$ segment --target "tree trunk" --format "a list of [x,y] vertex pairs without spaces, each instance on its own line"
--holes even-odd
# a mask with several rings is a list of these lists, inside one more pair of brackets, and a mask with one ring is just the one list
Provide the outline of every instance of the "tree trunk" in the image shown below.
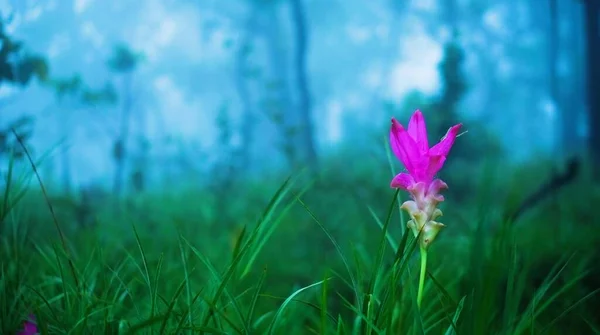
[[316,168],[317,161],[317,157],[314,139],[313,122],[311,118],[312,106],[307,75],[306,64],[306,60],[308,45],[308,34],[305,15],[305,10],[301,0],[291,0],[292,13],[292,17],[295,27],[295,39],[296,43],[294,69],[297,88],[299,97],[298,108],[300,119],[300,142],[303,147],[304,158],[307,164],[311,168]]
[[127,149],[127,144],[130,132],[131,110],[131,87],[132,73],[125,73],[123,77],[123,109],[121,114],[120,131],[117,139],[115,143],[114,153],[115,165],[115,171],[113,187],[113,192],[115,196],[119,196],[124,188],[125,170],[125,166],[126,158],[128,154]]
[[600,1],[596,0],[584,0],[585,12],[585,19],[587,54],[587,94],[589,121],[589,148],[593,166],[594,177],[600,181],[600,31],[599,23],[600,9]]
[[569,75],[565,80],[562,96],[560,126],[561,124],[560,134],[562,151],[568,156],[582,153],[580,148],[582,145],[580,136],[578,133],[578,123],[581,117],[582,113],[580,106],[584,105],[581,99],[583,95],[584,86],[582,82],[581,59],[581,45],[580,40],[582,31],[577,23],[581,21],[581,16],[578,10],[580,8],[578,3],[570,2],[567,6],[566,15],[569,19],[569,36],[565,42],[568,62],[571,69]]
[[[549,0],[549,19],[548,26],[549,30],[548,39],[548,69],[549,93],[550,99],[555,108],[556,117],[555,120],[558,119],[558,115],[567,116],[561,113],[562,110],[559,95],[559,90],[557,74],[557,69],[559,45],[558,26],[559,23],[558,18],[558,5],[557,0]],[[556,121],[555,132],[560,135],[560,127]],[[555,148],[561,150],[561,156],[567,153],[558,145]],[[557,135],[555,138],[559,139],[563,137]],[[557,140],[552,144],[557,144]]]
[[245,171],[248,171],[248,167],[251,166],[251,159],[252,145],[254,141],[254,132],[256,128],[256,115],[255,115],[250,91],[246,82],[248,75],[248,61],[249,51],[251,47],[251,40],[256,28],[256,10],[254,7],[247,20],[241,40],[241,43],[236,53],[235,62],[235,86],[241,103],[242,113],[242,123],[241,132],[242,142],[237,155],[239,158],[239,167]]
[[65,195],[70,195],[72,190],[71,179],[72,174],[71,171],[71,167],[70,154],[69,152],[70,148],[67,143],[65,148],[61,152],[61,161],[62,171],[63,187],[63,191]]
[[290,166],[295,166],[299,160],[298,155],[297,129],[298,123],[295,113],[291,113],[291,108],[292,100],[290,92],[289,73],[287,59],[286,47],[282,44],[281,31],[283,27],[280,23],[277,10],[277,4],[267,4],[262,10],[264,23],[262,32],[264,36],[266,44],[268,61],[271,68],[271,72],[267,80],[266,85],[267,90],[265,91],[267,105],[266,112],[267,116],[277,128],[280,133],[280,139],[279,148],[282,152]]
[[[71,179],[72,175],[71,168],[71,163],[69,150],[70,150],[69,142],[68,140],[64,142],[64,146],[60,153],[60,162],[62,178],[62,185],[63,191],[65,195],[70,195],[72,191]],[[58,118],[58,129],[61,136],[67,136],[69,128],[68,122],[71,120],[65,115],[66,119],[62,119]],[[62,98],[58,98],[58,105],[60,109],[64,109],[66,114],[70,112],[67,107],[63,104]]]
[[457,9],[457,5],[456,0],[446,0],[444,4],[444,14],[445,18],[444,20],[448,26],[451,34],[451,38],[454,38],[458,34],[458,30]]

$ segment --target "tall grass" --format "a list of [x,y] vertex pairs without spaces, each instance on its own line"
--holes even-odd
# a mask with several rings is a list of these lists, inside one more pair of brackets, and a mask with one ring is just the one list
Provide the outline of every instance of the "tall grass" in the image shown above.
[[[449,195],[446,205],[447,229],[430,249],[430,258],[422,308],[418,309],[416,302],[418,269],[415,238],[404,229],[406,223],[398,209],[400,195],[387,190],[388,174],[378,175],[362,195],[353,191],[367,175],[326,174],[309,183],[297,176],[287,177],[272,193],[259,213],[231,190],[229,201],[241,204],[232,216],[239,218],[236,227],[220,227],[219,215],[206,199],[211,197],[203,193],[145,196],[135,208],[112,213],[112,206],[101,206],[93,227],[77,228],[67,210],[55,211],[52,196],[46,193],[40,177],[41,190],[27,189],[27,178],[16,178],[11,160],[1,203],[0,331],[4,334],[15,334],[28,314],[35,314],[41,334],[471,334],[533,334],[598,333],[600,320],[593,308],[597,302],[597,256],[591,248],[600,240],[589,233],[594,229],[568,220],[581,214],[579,199],[584,181],[533,211],[521,222],[509,222],[494,214],[505,210],[492,181],[493,171],[484,176],[471,204],[453,204]],[[258,198],[265,197],[267,185],[247,188]],[[515,187],[521,181],[503,179],[504,187]],[[550,233],[556,231],[560,225],[561,238]],[[590,201],[599,197],[588,191]],[[40,178],[34,168],[32,177]]]

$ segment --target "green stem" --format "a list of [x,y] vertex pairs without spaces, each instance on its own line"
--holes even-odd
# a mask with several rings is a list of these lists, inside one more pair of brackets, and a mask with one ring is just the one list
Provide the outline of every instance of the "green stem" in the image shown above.
[[421,267],[419,282],[418,292],[417,299],[417,303],[419,310],[421,307],[421,305],[423,294],[425,278],[426,269],[427,265],[427,249],[423,247],[420,247]]

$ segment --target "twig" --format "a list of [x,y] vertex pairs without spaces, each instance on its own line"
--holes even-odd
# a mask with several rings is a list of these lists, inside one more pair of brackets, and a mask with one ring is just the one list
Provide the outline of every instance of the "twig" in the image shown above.
[[535,192],[525,199],[513,214],[509,217],[511,222],[515,222],[520,217],[529,209],[534,207],[551,195],[575,179],[579,172],[580,166],[580,162],[578,158],[573,158],[568,161],[566,171],[561,174],[555,174],[550,181],[543,185]]

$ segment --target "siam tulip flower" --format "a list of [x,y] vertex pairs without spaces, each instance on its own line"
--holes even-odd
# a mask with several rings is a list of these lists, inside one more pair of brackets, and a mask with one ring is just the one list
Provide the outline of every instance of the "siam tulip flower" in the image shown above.
[[17,335],[34,335],[39,334],[39,332],[37,326],[34,322],[35,317],[32,315],[30,315],[28,320],[24,322],[23,330],[18,333]]
[[409,193],[412,199],[403,203],[400,207],[408,212],[411,218],[407,224],[413,233],[415,237],[419,236],[419,240],[421,260],[421,268],[417,299],[417,306],[421,307],[423,292],[428,248],[445,224],[435,221],[438,217],[442,216],[442,211],[436,206],[445,199],[439,192],[448,187],[444,181],[434,178],[443,166],[462,125],[458,124],[451,127],[439,143],[430,148],[428,141],[425,121],[421,112],[417,109],[410,119],[407,130],[393,117],[390,135],[390,140],[392,151],[403,164],[407,172],[396,175],[391,182],[391,187],[403,189]]
[[448,187],[446,183],[439,179],[435,179],[435,176],[443,166],[462,125],[458,124],[450,128],[440,142],[430,148],[428,141],[425,121],[422,112],[416,109],[409,122],[407,130],[397,120],[392,118],[390,141],[392,150],[405,167],[407,172],[396,175],[391,182],[391,187],[406,190],[411,196],[412,200],[404,202],[401,208],[407,211],[411,217],[408,226],[416,236],[421,232],[420,247],[427,248],[435,238],[440,230],[444,225],[434,220],[442,215],[441,210],[437,209],[437,205],[445,199],[439,192]]

